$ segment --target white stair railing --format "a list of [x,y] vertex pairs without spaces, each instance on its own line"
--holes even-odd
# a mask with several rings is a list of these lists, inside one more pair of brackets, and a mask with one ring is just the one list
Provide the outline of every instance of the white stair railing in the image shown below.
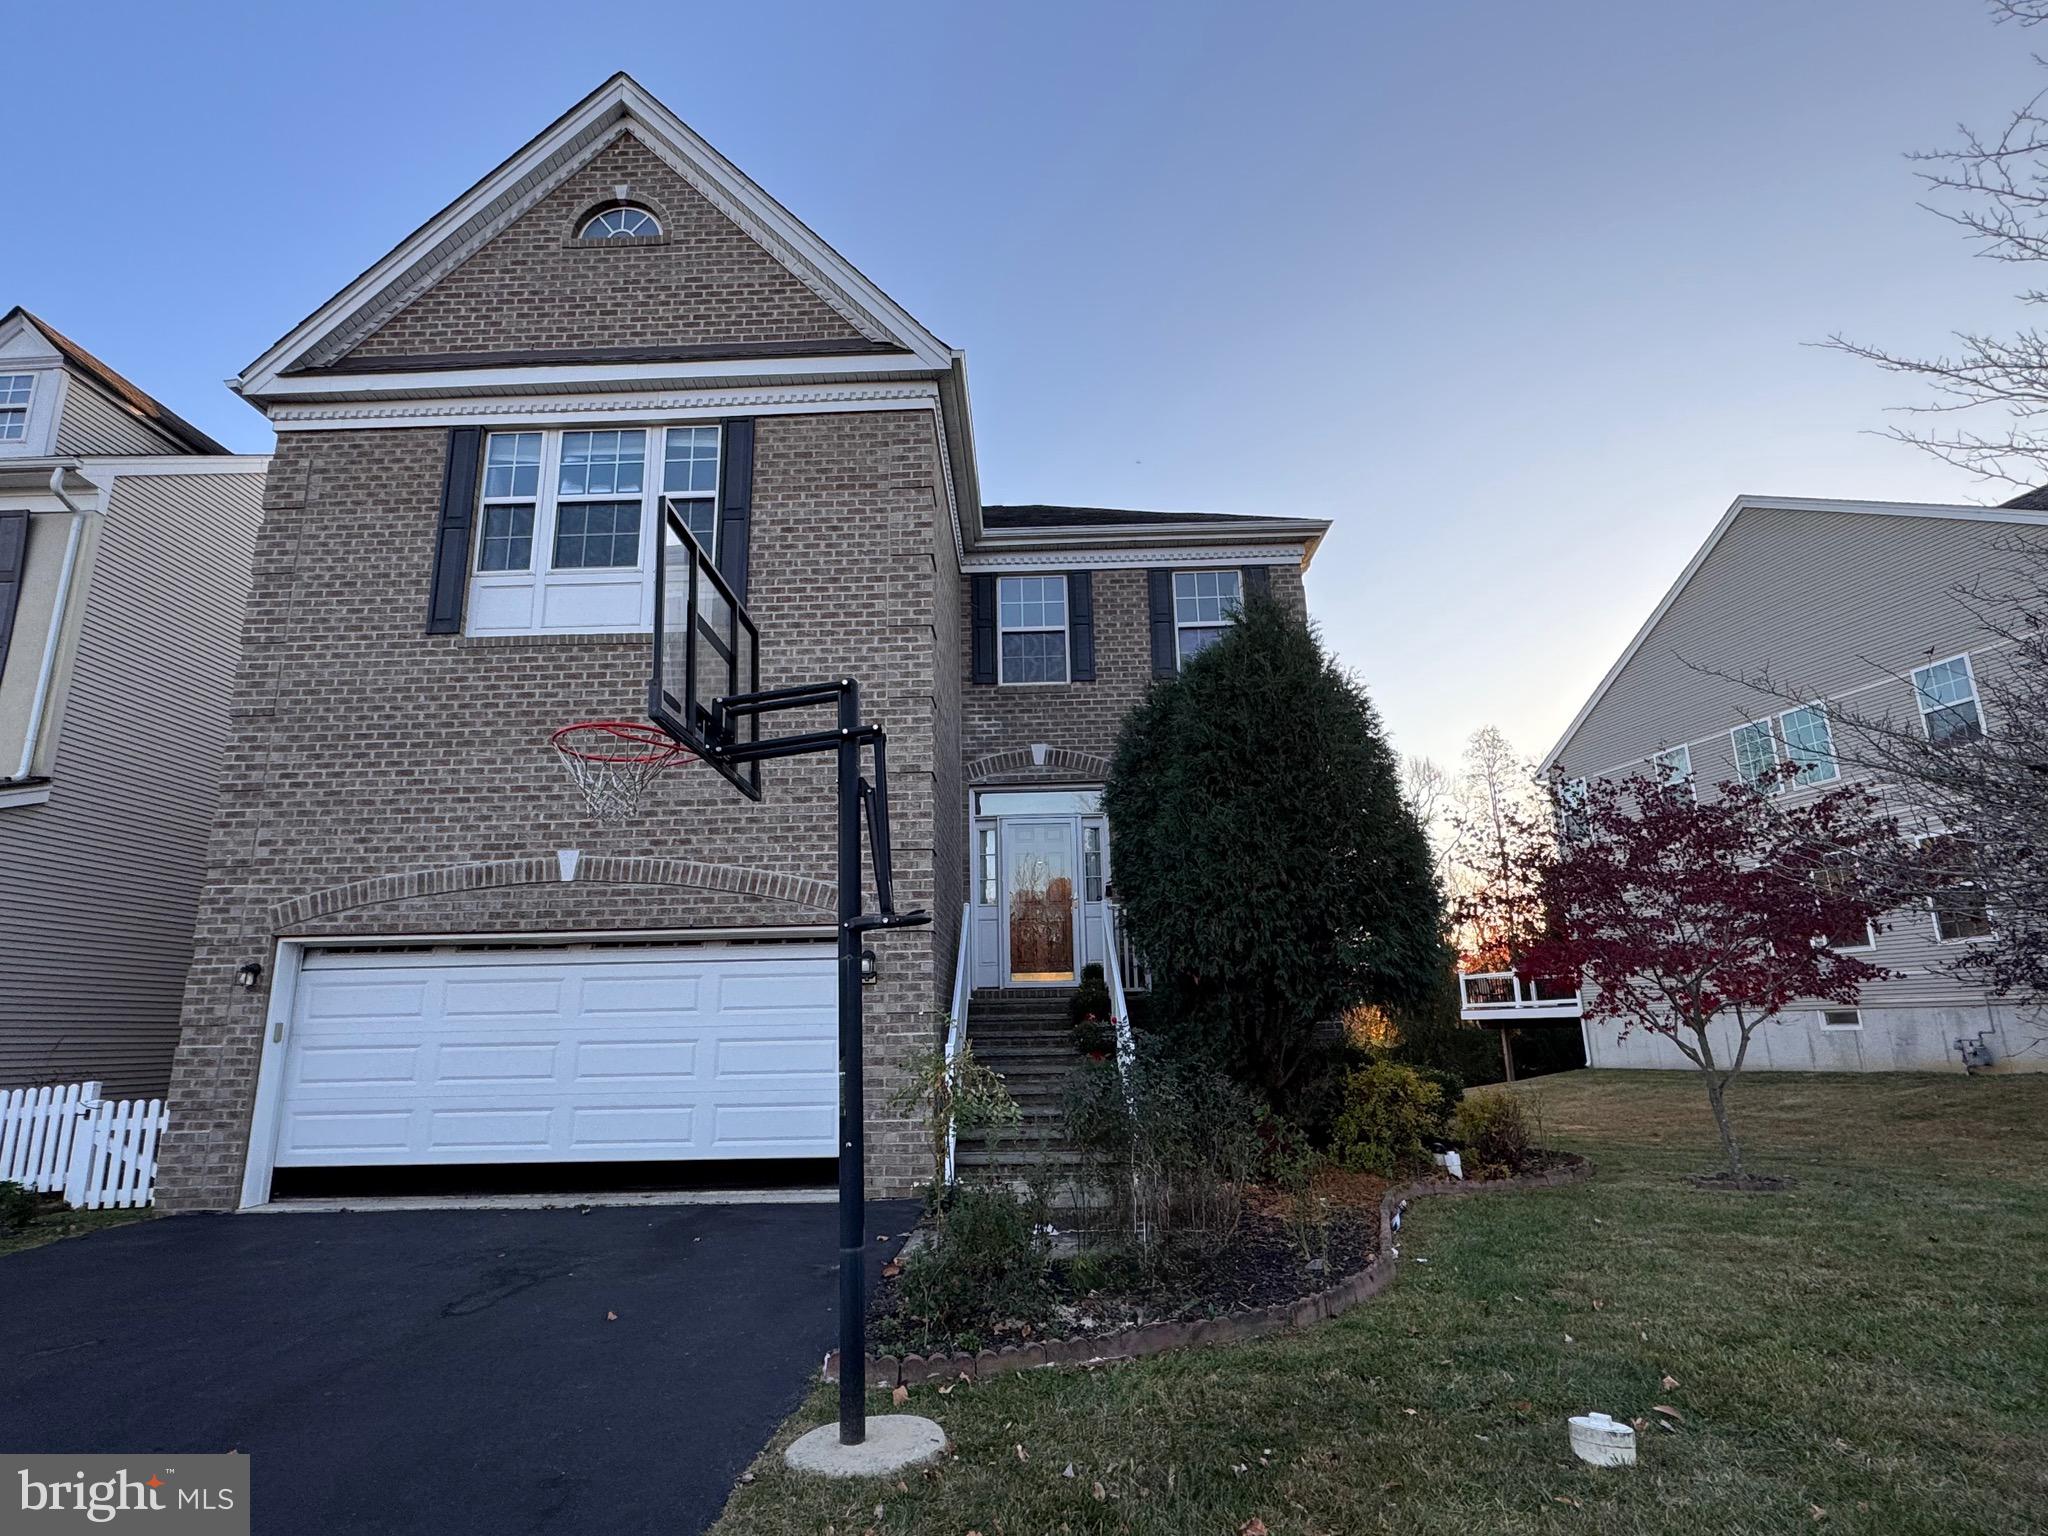
[[[971,997],[972,955],[972,906],[963,906],[950,1011],[944,1044],[944,1064],[949,1080],[964,1040]],[[945,1182],[950,1187],[956,1180],[957,1125],[950,1117],[947,1132],[945,1167]]]

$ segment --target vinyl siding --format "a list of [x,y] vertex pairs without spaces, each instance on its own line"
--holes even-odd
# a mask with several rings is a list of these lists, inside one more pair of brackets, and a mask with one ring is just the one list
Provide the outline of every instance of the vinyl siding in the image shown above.
[[[1625,776],[1667,747],[1687,743],[1701,794],[1737,777],[1730,730],[1790,706],[1732,679],[1768,675],[1785,691],[1912,724],[1918,717],[1908,676],[1915,666],[1969,653],[1981,687],[2006,664],[1996,644],[1955,596],[1957,587],[1981,579],[1992,582],[2012,563],[1999,546],[2022,530],[2009,524],[1753,507],[1745,508],[1558,755],[1557,768],[1567,777]],[[1865,1007],[1982,1003],[1983,993],[1943,970],[1959,946],[1937,943],[1930,913],[1919,909],[1895,914],[1868,958],[1900,976],[1864,989]]]
[[134,415],[84,377],[71,372],[56,435],[56,452],[61,455],[155,455],[188,452],[183,446],[136,419]]
[[83,617],[58,718],[50,800],[0,811],[0,1085],[100,1078],[110,1094],[156,1096],[166,1093],[223,746],[262,487],[260,473],[121,479],[89,544]]

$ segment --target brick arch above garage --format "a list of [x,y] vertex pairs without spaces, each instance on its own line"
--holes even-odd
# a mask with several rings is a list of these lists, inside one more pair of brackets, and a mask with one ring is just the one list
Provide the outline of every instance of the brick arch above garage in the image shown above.
[[1107,777],[1111,760],[1101,755],[1058,747],[1047,747],[1043,764],[1035,760],[1030,746],[987,754],[966,763],[965,774],[969,786],[980,786],[1003,782],[1080,778],[1099,782]]
[[517,859],[468,862],[347,882],[276,904],[270,914],[273,931],[285,933],[342,912],[422,898],[522,887],[663,887],[709,891],[788,904],[826,915],[836,914],[836,887],[830,882],[763,869],[686,860],[617,856],[584,856],[575,863],[573,879],[565,880],[562,861],[553,853]]

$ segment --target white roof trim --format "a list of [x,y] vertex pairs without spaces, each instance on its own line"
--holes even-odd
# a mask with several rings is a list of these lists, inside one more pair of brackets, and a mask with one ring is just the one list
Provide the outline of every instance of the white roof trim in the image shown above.
[[1745,495],[1736,497],[1709,535],[1541,762],[1538,771],[1548,774],[1575,736],[1738,517],[1746,509],[1921,518],[1997,524],[2048,526],[2048,512],[1954,504],[1925,504]]
[[1138,548],[1093,548],[1049,547],[1027,551],[992,552],[985,545],[962,561],[963,574],[1002,573],[1083,568],[1224,567],[1267,565],[1293,568],[1304,566],[1307,552],[1303,544],[1257,545],[1240,543],[1221,547],[1171,544]]
[[478,248],[622,132],[630,131],[866,335],[906,347],[929,369],[950,366],[950,349],[629,76],[615,75],[342,290],[247,367],[232,386],[245,395],[273,393],[285,368],[330,349],[343,351],[383,317],[385,301],[404,303]]

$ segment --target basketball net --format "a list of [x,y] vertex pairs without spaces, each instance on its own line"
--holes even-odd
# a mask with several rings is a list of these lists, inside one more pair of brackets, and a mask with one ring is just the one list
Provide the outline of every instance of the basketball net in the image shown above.
[[551,733],[550,740],[594,815],[609,824],[634,817],[648,788],[670,768],[694,760],[686,750],[658,728],[643,723],[619,721],[592,721],[570,724]]

